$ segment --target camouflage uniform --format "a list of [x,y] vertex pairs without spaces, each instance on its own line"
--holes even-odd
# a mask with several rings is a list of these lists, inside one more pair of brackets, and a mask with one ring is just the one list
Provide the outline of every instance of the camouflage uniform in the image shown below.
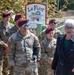
[[40,63],[41,71],[39,75],[52,75],[51,64],[50,65],[49,60],[51,57],[52,59],[55,51],[56,45],[56,39],[54,37],[52,40],[48,40],[46,37],[42,42],[41,47],[41,59]]
[[3,61],[2,58],[3,60],[3,55],[5,48],[5,44],[0,38],[0,75],[4,75],[2,74],[3,68]]
[[8,35],[9,37],[14,33],[18,31],[18,27],[17,29],[16,25],[15,25],[7,31],[9,32]]
[[[45,29],[40,33],[39,38],[40,42],[46,37],[45,32],[46,29]],[[63,34],[60,32],[61,31],[55,28],[54,31],[54,38],[57,39],[58,35]]]
[[8,30],[14,25],[12,23],[8,23],[6,26],[4,23],[5,22],[0,22],[0,34],[1,32],[0,37],[2,40],[3,41],[6,43],[7,43],[9,37],[8,36],[8,32],[9,34]]
[[[10,23],[8,23],[8,25],[5,25],[4,22],[2,22],[2,21],[0,22],[0,38],[4,43],[7,43],[8,40],[8,36],[7,33],[8,33],[8,29],[11,28],[14,25]],[[4,58],[3,58],[0,60],[1,63],[3,61],[2,65],[3,64],[3,75],[7,75],[8,72],[8,60],[7,60],[7,54],[3,50],[2,55],[4,55]],[[5,59],[3,60],[3,59]],[[0,50],[1,51],[1,50]],[[1,58],[1,57],[0,58]],[[0,65],[1,65],[1,64]]]
[[[8,37],[9,37],[14,33],[18,31],[18,27],[17,29],[16,25],[15,25],[9,29],[8,32]],[[13,75],[13,67],[9,67],[10,73],[9,75]]]
[[21,35],[19,31],[18,31],[12,35],[9,39],[10,44],[11,43],[9,47],[9,53],[8,51],[9,55],[9,63],[8,61],[9,65],[9,66],[13,66],[14,70],[13,74],[14,72],[14,75],[38,75],[37,61],[33,61],[33,56],[37,56],[39,54],[40,46],[38,39],[35,35],[28,31],[28,34],[24,35],[26,36]]

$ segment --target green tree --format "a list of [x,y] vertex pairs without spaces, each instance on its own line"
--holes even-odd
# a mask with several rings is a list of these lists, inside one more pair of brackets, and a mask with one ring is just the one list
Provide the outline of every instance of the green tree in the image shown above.
[[74,0],[66,0],[67,4],[67,8],[69,9],[74,10]]
[[13,14],[18,13],[24,14],[23,15],[25,18],[25,12],[26,14],[25,9],[25,5],[29,3],[36,2],[41,2],[42,1],[42,3],[46,4],[47,8],[47,18],[56,17],[60,17],[60,13],[61,12],[57,11],[56,6],[56,0],[4,0],[0,0],[0,19],[1,17],[2,12],[7,10],[10,11],[11,10],[15,13]]
[[57,0],[57,4],[59,1],[59,8],[58,6],[59,10],[68,11],[66,10],[70,9],[74,10],[74,0]]

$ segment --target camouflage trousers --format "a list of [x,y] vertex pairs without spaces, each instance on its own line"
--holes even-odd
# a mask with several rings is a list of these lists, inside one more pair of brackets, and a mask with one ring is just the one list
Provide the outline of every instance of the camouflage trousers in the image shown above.
[[13,67],[9,67],[9,75],[13,75]]
[[8,69],[8,53],[6,53],[4,54],[3,65],[3,75],[8,75],[9,70]]
[[32,62],[28,64],[16,65],[14,66],[13,75],[38,75],[38,70],[37,63],[36,62]]
[[49,64],[47,59],[42,59],[42,57],[39,63],[39,75],[52,75],[51,65]]
[[0,75],[3,75],[2,70],[3,72],[3,61],[1,59],[0,64]]

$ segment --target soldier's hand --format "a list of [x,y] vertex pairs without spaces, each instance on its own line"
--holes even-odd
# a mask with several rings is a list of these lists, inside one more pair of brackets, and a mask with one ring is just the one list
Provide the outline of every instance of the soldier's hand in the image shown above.
[[9,45],[5,44],[5,48],[4,52],[7,52],[8,50],[8,46]]
[[0,42],[0,46],[3,46],[3,42],[1,40]]
[[53,59],[53,58],[49,58],[48,62],[51,66]]
[[53,69],[52,71],[52,75],[55,75],[55,71]]
[[40,60],[40,56],[38,56],[37,59],[38,63]]
[[74,68],[73,67],[72,72],[74,72]]
[[2,41],[0,41],[0,47],[4,48],[2,49],[5,50],[8,48],[8,45]]

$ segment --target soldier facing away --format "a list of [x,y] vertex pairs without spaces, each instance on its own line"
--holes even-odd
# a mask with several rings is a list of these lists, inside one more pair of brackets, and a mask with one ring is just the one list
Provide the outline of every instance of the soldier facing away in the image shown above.
[[28,20],[27,19],[23,19],[23,18],[19,20],[18,23],[19,30],[15,33],[12,35],[11,36],[9,39],[9,42],[10,44],[8,52],[9,56],[9,61],[8,62],[10,67],[13,66],[14,70],[13,71],[13,75],[38,75],[37,60],[38,54],[39,56],[40,46],[39,41],[37,37],[32,33],[29,31],[28,26]]
[[[1,41],[3,41],[6,46],[7,40],[8,42],[8,37],[7,32],[8,34],[8,29],[12,27],[14,25],[8,21],[10,21],[10,12],[3,12],[2,17],[2,21],[0,23],[0,37]],[[8,75],[8,60],[7,53],[4,52],[4,49],[2,55],[5,56],[1,59],[3,60],[0,60],[1,61],[3,61],[3,66],[2,64],[3,68],[3,75]],[[1,73],[0,75],[2,75]],[[1,50],[0,49],[0,51],[1,51]]]

